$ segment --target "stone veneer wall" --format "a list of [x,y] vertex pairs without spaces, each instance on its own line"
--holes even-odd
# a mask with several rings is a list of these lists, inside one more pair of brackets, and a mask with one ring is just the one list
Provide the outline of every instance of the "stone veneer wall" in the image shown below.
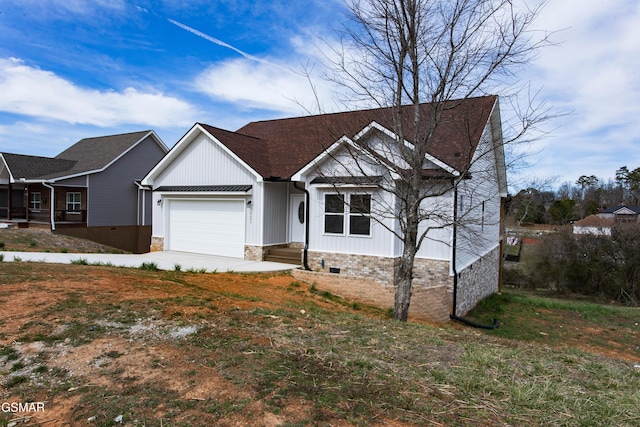
[[[308,263],[310,268],[315,271],[330,273],[330,268],[335,268],[340,269],[340,276],[352,276],[368,278],[375,281],[384,286],[389,286],[393,285],[393,281],[397,267],[397,258],[385,257],[367,256],[355,254],[308,251]],[[321,265],[324,260],[324,267]]]
[[[382,257],[351,254],[308,251],[309,267],[315,271],[310,272],[294,270],[294,277],[306,276],[305,280],[318,283],[334,292],[351,294],[360,299],[370,299],[375,298],[379,301],[368,301],[385,308],[393,308],[395,293],[394,279],[397,274],[399,263],[399,257]],[[416,258],[414,264],[414,277],[409,315],[414,318],[425,318],[432,321],[445,322],[449,320],[452,304],[451,291],[454,279],[450,274],[448,261]],[[341,269],[339,274],[329,272],[331,267]],[[320,263],[324,259],[324,269]]]
[[269,249],[282,248],[290,247],[290,244],[276,244],[274,245],[263,246],[245,245],[244,248],[244,259],[254,261],[263,261],[265,256],[268,254]]
[[[399,257],[382,257],[340,253],[309,251],[308,256],[309,266],[312,270],[329,273],[331,267],[340,269],[340,275],[364,277],[369,278],[385,286],[393,286],[399,263]],[[449,272],[449,261],[416,258],[414,262],[414,288],[429,288],[437,286],[446,286],[450,288],[453,282]],[[320,262],[324,259],[324,269]]]
[[[393,309],[396,288],[392,286],[382,286],[378,281],[368,277],[348,276],[341,274],[293,269],[292,274],[296,279],[315,284],[319,288],[341,296],[355,299],[359,301],[386,309]],[[450,296],[447,290],[447,286],[435,286],[428,288],[413,288],[409,312],[409,320],[422,319],[440,323],[449,322],[450,306]]]
[[459,273],[458,281],[457,304],[456,315],[463,316],[475,306],[482,299],[498,291],[500,254],[500,248],[499,246]]
[[150,251],[153,252],[159,251],[163,251],[164,249],[164,239],[165,238],[161,237],[152,236],[151,239]]

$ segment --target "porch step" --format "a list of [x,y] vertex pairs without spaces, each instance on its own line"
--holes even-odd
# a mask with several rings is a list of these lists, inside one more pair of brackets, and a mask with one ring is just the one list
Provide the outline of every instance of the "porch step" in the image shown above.
[[301,248],[275,248],[269,250],[268,254],[264,258],[265,261],[278,262],[283,263],[301,265]]

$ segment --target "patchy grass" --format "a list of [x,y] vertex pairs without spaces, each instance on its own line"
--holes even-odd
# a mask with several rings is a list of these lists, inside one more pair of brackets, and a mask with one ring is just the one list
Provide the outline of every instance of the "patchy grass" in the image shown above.
[[[283,274],[194,274],[178,271],[154,271],[113,267],[8,263],[0,271],[0,299],[11,302],[0,314],[0,368],[6,401],[46,401],[46,416],[34,415],[34,424],[54,418],[69,425],[84,425],[91,418],[94,425],[112,425],[120,414],[126,425],[279,425],[404,426],[427,425],[483,426],[505,425],[636,426],[639,420],[640,391],[639,353],[628,345],[639,338],[635,329],[640,311],[508,292],[488,300],[472,316],[478,320],[499,316],[504,326],[494,331],[483,332],[454,324],[438,325],[393,322],[384,310],[326,292]],[[600,329],[608,333],[608,342],[595,340]],[[13,414],[0,414],[0,425],[11,421]],[[552,335],[554,326],[565,335]]]
[[529,341],[559,347],[571,347],[586,350],[597,348],[599,353],[631,361],[640,361],[640,309],[621,306],[600,304],[582,300],[562,299],[543,296],[539,293],[508,290],[499,295],[495,294],[481,302],[467,317],[473,320],[486,323],[495,318],[500,319],[501,326],[497,329],[485,332],[491,335],[504,338]]
[[29,252],[54,252],[95,253],[124,253],[124,251],[108,246],[87,240],[53,233],[47,230],[28,228],[26,229],[0,229],[0,251],[6,251]]

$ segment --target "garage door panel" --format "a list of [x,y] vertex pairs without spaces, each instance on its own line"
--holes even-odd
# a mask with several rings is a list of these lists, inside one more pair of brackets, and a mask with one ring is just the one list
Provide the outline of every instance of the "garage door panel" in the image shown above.
[[245,223],[244,200],[172,200],[169,204],[169,249],[174,250],[243,258],[244,254],[244,235]]

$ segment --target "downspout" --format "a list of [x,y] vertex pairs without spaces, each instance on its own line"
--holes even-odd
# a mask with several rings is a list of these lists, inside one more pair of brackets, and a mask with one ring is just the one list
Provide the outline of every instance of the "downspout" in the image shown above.
[[43,186],[50,189],[51,193],[50,198],[50,215],[51,231],[55,231],[56,227],[55,226],[55,191],[53,186],[51,186],[45,182],[42,182]]
[[310,211],[309,202],[310,197],[307,189],[303,187],[299,186],[298,181],[293,181],[294,188],[304,192],[305,194],[305,242],[303,252],[303,265],[306,271],[310,271],[311,269],[308,264],[308,258],[309,236],[309,215]]
[[497,319],[493,319],[493,325],[485,325],[477,323],[456,315],[457,305],[458,275],[456,263],[457,241],[458,194],[458,190],[455,181],[452,181],[454,188],[453,224],[452,253],[452,271],[454,276],[453,281],[453,306],[450,318],[472,327],[483,329],[495,329],[499,327],[499,322]]
[[[145,222],[146,210],[145,212],[146,204],[146,197],[145,193],[146,189],[141,184],[134,180],[134,184],[138,187],[137,196],[137,224],[135,225],[141,226],[139,225],[145,226]],[[140,199],[142,190],[142,217],[140,214],[141,206]]]

